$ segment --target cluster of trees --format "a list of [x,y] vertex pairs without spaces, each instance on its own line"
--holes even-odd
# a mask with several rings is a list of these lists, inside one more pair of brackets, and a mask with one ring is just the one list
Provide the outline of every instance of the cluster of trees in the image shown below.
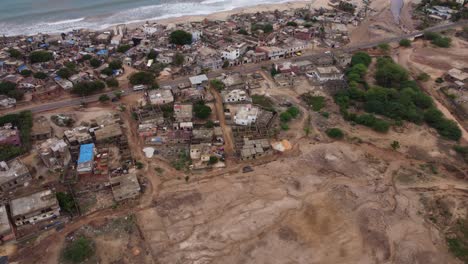
[[434,32],[425,32],[424,34],[424,38],[431,41],[432,44],[439,47],[446,48],[450,47],[451,45],[451,38],[442,36],[441,34]]
[[8,145],[0,145],[0,160],[9,160],[29,151],[31,148],[31,140],[30,135],[33,124],[32,111],[23,111],[17,114],[10,114],[0,117],[0,127],[7,123],[11,123],[13,126],[17,127],[20,131],[20,136],[22,144],[21,147],[17,147]]
[[47,78],[48,76],[46,73],[42,72],[37,72],[33,74],[33,77],[37,79],[41,79],[42,80]]
[[200,101],[195,104],[193,109],[194,113],[195,116],[200,119],[206,119],[211,115],[212,111],[212,110],[209,106],[205,105],[204,101]]
[[117,52],[122,53],[124,53],[131,49],[133,47],[130,45],[120,45],[119,47],[118,45]]
[[[432,98],[427,95],[420,90],[415,81],[409,80],[407,71],[387,57],[379,58],[377,62],[377,68],[375,76],[378,86],[369,87],[365,81],[364,76],[371,61],[367,54],[357,53],[352,57],[352,63],[346,74],[348,79],[350,89],[338,92],[335,96],[335,101],[340,107],[340,111],[347,120],[370,127],[376,131],[381,132],[387,132],[390,126],[390,123],[373,115],[377,114],[391,119],[398,123],[404,120],[419,124],[425,122],[429,125],[437,129],[440,135],[453,140],[458,140],[461,136],[461,131],[455,123],[445,118],[442,113],[435,108]],[[368,114],[359,115],[348,112],[348,108],[352,105],[358,107],[362,107]]]
[[107,67],[101,71],[101,75],[102,74],[109,76],[112,76],[115,70],[118,70],[122,68],[122,61],[118,60],[114,60],[109,63],[108,67]]
[[105,88],[105,84],[101,81],[85,81],[75,84],[71,92],[78,95],[83,96],[87,96],[103,90]]
[[256,23],[251,26],[251,31],[254,32],[260,30],[264,31],[263,32],[268,34],[269,33],[273,32],[273,28],[272,24],[266,23],[267,24],[260,23]]
[[46,62],[52,60],[54,58],[52,53],[47,51],[33,51],[30,55],[30,59],[31,63],[35,63]]
[[287,123],[294,119],[298,117],[300,113],[300,111],[297,107],[293,106],[290,106],[286,111],[281,113],[279,117],[280,117],[281,124],[280,124],[282,129],[284,130],[288,130],[289,128],[289,127]]
[[10,57],[18,59],[19,59],[24,55],[19,51],[15,49],[11,48],[8,51],[8,52],[10,56]]
[[107,86],[113,88],[117,88],[119,85],[119,83],[117,79],[113,78],[110,78],[106,80],[106,82]]
[[100,67],[102,63],[99,59],[95,58],[91,58],[89,61],[90,65],[94,68],[96,68]]
[[173,31],[170,35],[170,42],[171,44],[180,45],[190,45],[192,42],[192,34],[183,30],[175,30],[177,31]]
[[76,209],[75,202],[72,195],[68,193],[62,192],[57,192],[56,195],[57,199],[59,203],[60,208],[64,211],[68,213],[72,214],[76,212]]
[[14,83],[10,82],[0,82],[0,94],[5,95],[14,99],[19,100],[23,99],[24,94],[23,92],[16,89],[17,87],[18,86]]
[[133,85],[147,85],[152,87],[153,88],[157,88],[157,84],[155,81],[155,77],[152,73],[148,72],[139,72],[132,74],[130,77],[130,83]]

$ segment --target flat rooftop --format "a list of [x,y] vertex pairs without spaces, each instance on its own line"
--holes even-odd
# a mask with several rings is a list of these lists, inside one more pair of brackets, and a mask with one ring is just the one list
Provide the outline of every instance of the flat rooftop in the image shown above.
[[50,190],[43,190],[45,191],[38,192],[24,197],[18,198],[11,200],[10,205],[12,219],[20,215],[26,215],[33,212],[38,211],[42,209],[47,208],[58,206],[58,202],[54,193]]
[[11,231],[11,226],[8,217],[6,209],[7,208],[3,205],[1,205],[0,208],[0,235],[8,233],[12,232]]
[[22,175],[30,173],[28,169],[22,162],[17,159],[7,162],[2,161],[2,167],[6,165],[7,169],[5,170],[1,170],[0,168],[0,184],[2,184],[12,180]]

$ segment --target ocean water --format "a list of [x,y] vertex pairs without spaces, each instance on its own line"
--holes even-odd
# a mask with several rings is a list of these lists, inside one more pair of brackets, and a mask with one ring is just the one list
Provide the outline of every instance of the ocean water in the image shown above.
[[104,29],[115,24],[136,22],[189,15],[203,15],[221,11],[231,10],[235,8],[250,6],[259,4],[280,3],[287,2],[287,0],[0,0],[0,35],[30,35],[40,33],[55,33],[64,32],[79,28]]

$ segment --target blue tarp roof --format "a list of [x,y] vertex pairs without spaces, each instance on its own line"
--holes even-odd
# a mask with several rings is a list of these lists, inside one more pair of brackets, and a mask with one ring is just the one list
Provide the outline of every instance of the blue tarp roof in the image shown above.
[[19,66],[17,70],[19,71],[17,72],[20,72],[24,70],[28,70],[28,69],[27,65],[22,64],[24,65]]
[[92,144],[85,144],[80,146],[80,151],[79,155],[78,164],[84,163],[87,162],[92,161],[94,157],[94,144],[90,143]]
[[108,50],[104,50],[106,49],[102,50],[101,50],[97,52],[97,55],[107,55],[108,54]]

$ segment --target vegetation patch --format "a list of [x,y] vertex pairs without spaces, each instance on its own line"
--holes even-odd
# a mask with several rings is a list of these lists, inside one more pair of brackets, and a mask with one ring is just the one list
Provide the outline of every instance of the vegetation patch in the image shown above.
[[[363,78],[367,70],[365,65],[370,63],[367,56],[360,51],[353,56],[352,62],[357,63],[351,65],[346,74],[348,79],[349,89],[338,92],[335,96],[335,102],[340,106],[340,111],[346,120],[370,127],[376,131],[381,132],[387,132],[390,126],[390,123],[371,114],[377,114],[388,118],[394,120],[394,123],[399,123],[404,120],[418,124],[426,123],[437,130],[441,136],[453,140],[459,140],[461,136],[461,130],[455,122],[444,117],[442,113],[434,105],[432,98],[421,91],[415,81],[409,80],[409,74],[404,68],[397,64],[389,57],[378,57],[375,78],[378,85],[370,87]],[[361,115],[353,113],[348,110],[350,106],[359,110],[363,110],[369,114]]]
[[300,96],[303,101],[314,111],[318,112],[323,108],[325,107],[325,98],[322,96],[313,96],[313,95],[309,93],[305,93]]
[[33,124],[32,111],[23,111],[17,114],[10,114],[0,117],[0,126],[10,123],[16,127],[20,130],[20,137],[22,145],[19,147],[8,145],[0,145],[0,160],[9,160],[14,158],[29,151],[32,147],[30,134]]
[[63,257],[65,261],[73,263],[79,263],[83,262],[95,254],[95,247],[94,243],[90,239],[83,237],[79,237],[68,245],[65,248],[63,252]]

